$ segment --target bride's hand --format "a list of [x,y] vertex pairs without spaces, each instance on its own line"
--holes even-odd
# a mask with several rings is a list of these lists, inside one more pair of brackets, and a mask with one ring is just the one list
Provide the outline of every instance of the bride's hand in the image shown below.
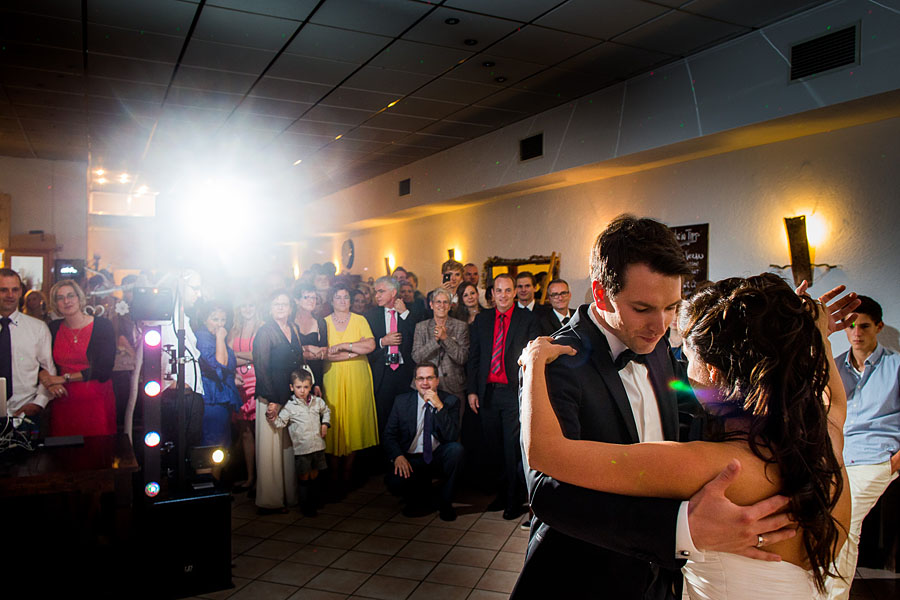
[[574,355],[578,352],[574,348],[566,345],[552,343],[553,338],[544,336],[541,336],[529,342],[523,351],[517,363],[525,369],[535,365],[546,365],[553,361],[561,355]]
[[[846,285],[840,285],[819,296],[818,301],[820,308],[817,318],[817,324],[824,338],[849,326],[857,316],[853,311],[859,306],[860,302],[855,292],[840,296],[846,289]],[[797,295],[807,295],[808,283],[804,280],[796,290]]]

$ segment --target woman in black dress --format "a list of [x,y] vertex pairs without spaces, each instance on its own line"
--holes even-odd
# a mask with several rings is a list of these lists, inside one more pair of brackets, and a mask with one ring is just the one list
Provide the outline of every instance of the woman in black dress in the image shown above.
[[317,299],[316,289],[312,286],[300,285],[295,288],[295,300],[297,307],[294,322],[298,329],[304,357],[306,363],[311,369],[314,380],[313,394],[323,398],[324,388],[323,384],[324,358],[328,346],[327,339],[327,328],[323,319],[314,317]]
[[300,335],[295,325],[290,321],[291,301],[289,293],[285,290],[277,290],[270,295],[270,319],[260,327],[254,340],[253,357],[256,373],[257,416],[256,421],[257,456],[257,488],[256,503],[261,512],[287,512],[286,506],[298,503],[298,492],[294,469],[292,444],[284,429],[275,429],[272,422],[291,395],[290,384],[290,373],[303,367],[304,362]]

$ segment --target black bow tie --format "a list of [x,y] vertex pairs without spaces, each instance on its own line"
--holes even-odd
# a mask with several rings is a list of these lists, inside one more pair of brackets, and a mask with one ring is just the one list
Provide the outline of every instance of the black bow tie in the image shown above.
[[630,361],[633,361],[641,363],[645,363],[646,355],[638,354],[629,349],[626,349],[614,360],[617,370],[621,370],[627,366]]

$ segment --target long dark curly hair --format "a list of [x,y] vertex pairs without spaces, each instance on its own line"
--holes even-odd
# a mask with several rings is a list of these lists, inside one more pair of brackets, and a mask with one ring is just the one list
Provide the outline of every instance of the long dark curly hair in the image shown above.
[[679,313],[679,327],[687,344],[704,362],[721,371],[720,400],[708,408],[720,426],[729,419],[739,418],[750,424],[737,432],[719,428],[717,439],[744,439],[756,457],[777,468],[781,483],[781,493],[790,498],[789,511],[802,530],[802,539],[818,589],[823,592],[825,576],[835,575],[831,567],[838,548],[839,524],[831,515],[843,488],[842,468],[830,441],[824,393],[828,382],[828,362],[823,339],[816,325],[818,307],[810,298],[798,295],[780,278],[773,274],[765,273],[754,277],[725,279],[699,290],[684,304]]

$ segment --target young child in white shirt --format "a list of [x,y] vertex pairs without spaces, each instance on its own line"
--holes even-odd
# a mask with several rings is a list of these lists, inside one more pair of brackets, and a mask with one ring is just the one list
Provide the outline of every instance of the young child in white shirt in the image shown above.
[[316,516],[318,503],[318,471],[327,468],[325,456],[325,439],[331,419],[330,410],[322,398],[312,395],[313,379],[310,373],[305,370],[291,372],[291,389],[294,394],[272,421],[274,426],[278,428],[287,427],[292,442],[294,453],[295,469],[299,480],[300,506],[302,513],[307,516]]

